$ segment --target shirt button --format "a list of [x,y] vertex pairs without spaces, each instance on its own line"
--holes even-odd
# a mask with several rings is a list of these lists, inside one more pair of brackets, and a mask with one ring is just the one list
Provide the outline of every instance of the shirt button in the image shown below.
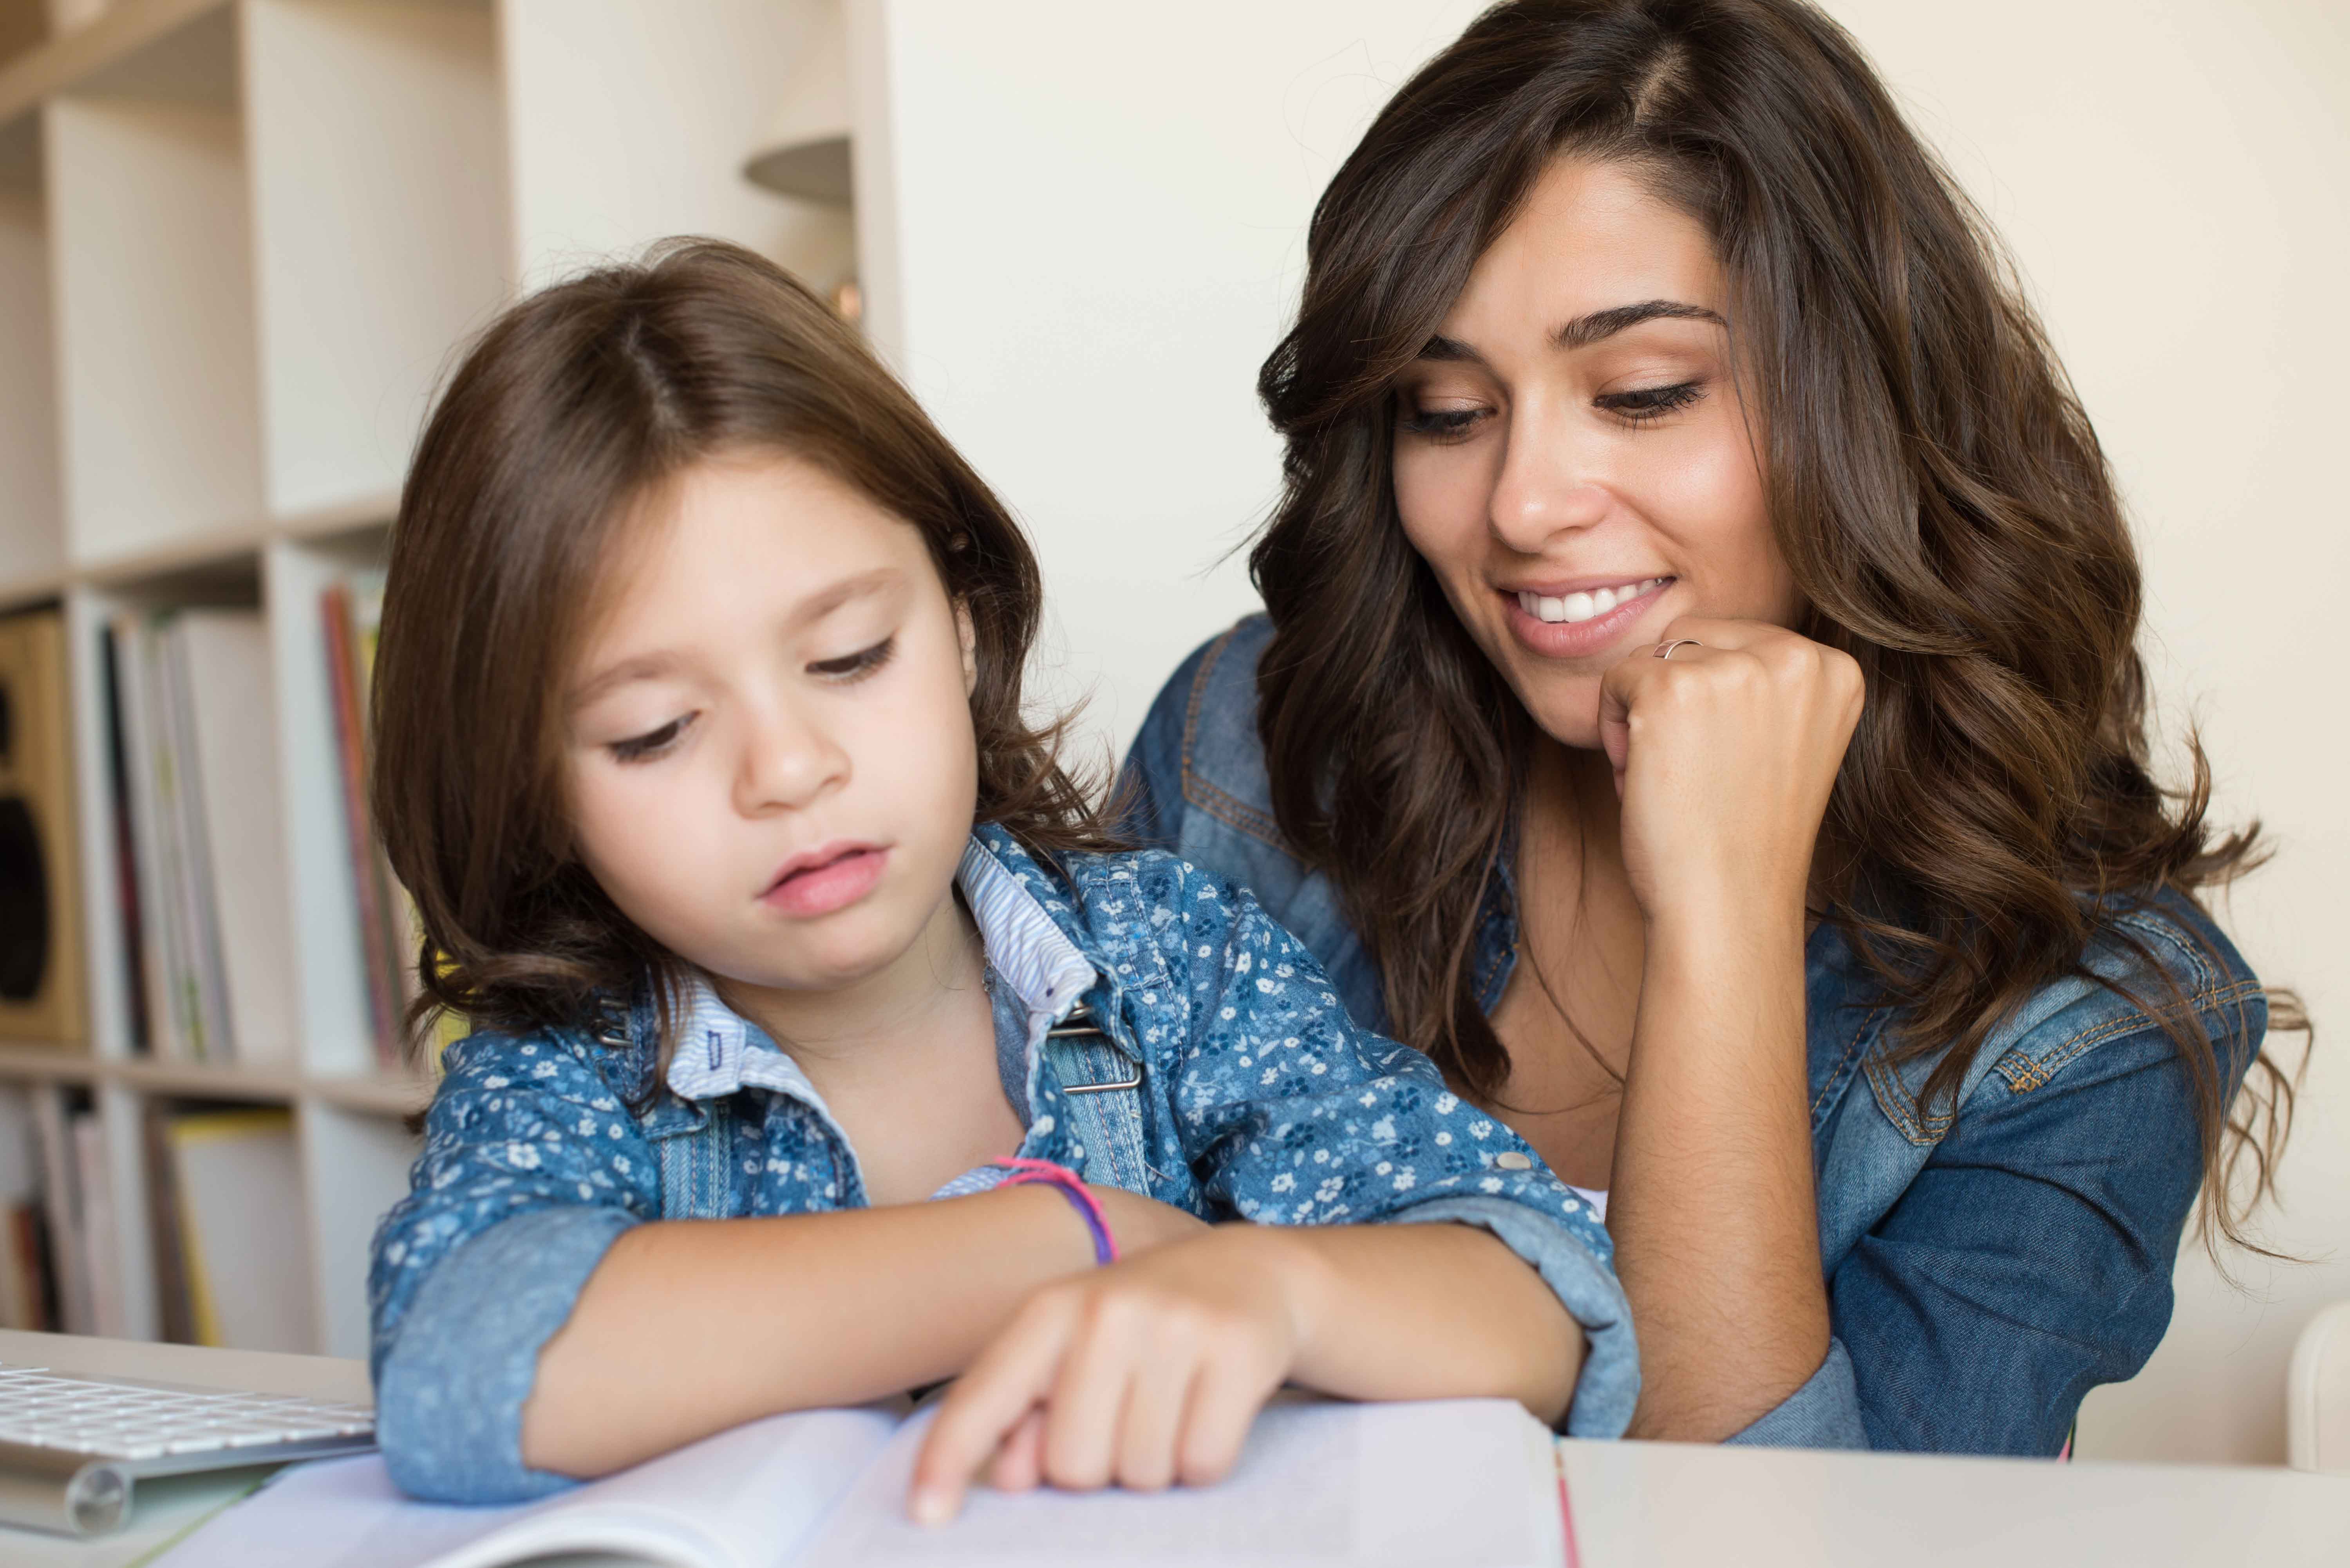
[[1525,1170],[1531,1168],[1533,1164],[1531,1158],[1523,1153],[1511,1151],[1497,1155],[1495,1162],[1499,1168],[1511,1170]]

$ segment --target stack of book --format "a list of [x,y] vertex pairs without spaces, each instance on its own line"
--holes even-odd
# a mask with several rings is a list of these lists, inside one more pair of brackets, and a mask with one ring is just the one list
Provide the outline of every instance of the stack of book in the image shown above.
[[118,616],[107,637],[110,768],[119,845],[128,849],[121,888],[134,1039],[139,1048],[161,1058],[268,1068],[292,1066],[296,1056],[295,990],[266,635],[257,610],[188,607]]
[[[313,1322],[296,1127],[284,1107],[242,1108],[150,1102],[144,1107],[144,1179],[161,1336],[170,1342],[300,1353],[313,1348]],[[0,1327],[120,1337],[128,1334],[122,1210],[97,1109],[71,1090],[33,1085],[0,1091]]]

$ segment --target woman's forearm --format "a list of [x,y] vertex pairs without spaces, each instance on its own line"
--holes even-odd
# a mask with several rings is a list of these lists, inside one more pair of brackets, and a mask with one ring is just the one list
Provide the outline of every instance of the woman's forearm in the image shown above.
[[1486,1397],[1515,1398],[1546,1424],[1555,1425],[1568,1408],[1586,1349],[1581,1328],[1538,1274],[1497,1238],[1465,1225],[1426,1224],[1315,1228],[1224,1227],[1218,1233],[1281,1251],[1299,1319],[1299,1355],[1290,1380],[1323,1393],[1363,1401]]
[[564,1327],[544,1347],[522,1425],[523,1458],[532,1468],[582,1477],[602,1475],[749,1419],[780,1410],[863,1402],[959,1373],[1036,1285],[1092,1265],[1092,1242],[1058,1192],[1032,1185],[951,1200],[812,1215],[646,1224],[622,1234],[593,1272]]
[[1802,911],[1694,911],[1653,923],[1614,1161],[1608,1215],[1619,1273],[1638,1327],[1643,1386],[1632,1434],[1680,1440],[1718,1440],[1734,1434],[1778,1405],[1818,1369],[1829,1345],[1828,1304],[1820,1265],[1806,1086]]

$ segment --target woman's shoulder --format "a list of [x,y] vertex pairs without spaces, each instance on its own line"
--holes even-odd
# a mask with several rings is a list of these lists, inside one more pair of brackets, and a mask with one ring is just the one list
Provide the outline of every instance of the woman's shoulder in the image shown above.
[[1141,799],[1126,813],[1126,825],[1141,842],[1180,850],[1184,817],[1200,812],[1285,857],[1291,854],[1273,813],[1270,784],[1257,721],[1257,664],[1274,632],[1267,616],[1251,614],[1198,647],[1179,665],[1159,692],[1128,755],[1128,785]]
[[2168,1029],[2190,1017],[2239,1077],[2265,1033],[2267,1009],[2264,988],[2250,964],[2210,915],[2190,895],[2171,888],[2106,898],[2094,907],[2092,933],[2074,972],[2043,986],[1993,1037],[1996,1070],[2015,1088],[2027,1089],[2047,1081],[2076,1058],[2103,1045],[2135,1039],[2168,1039]]
[[[2061,1079],[2067,1090],[2085,1090],[2176,1055],[2180,1026],[2193,1021],[2186,1038],[2202,1034],[2231,1088],[2248,1068],[2265,1033],[2268,1015],[2264,989],[2248,962],[2207,911],[2184,892],[2162,888],[2108,898],[2095,904],[2091,934],[2072,971],[2040,984],[2005,1014],[1985,1037],[1959,1094],[1961,1101],[1974,1105],[1987,1093],[2029,1096]],[[1930,1141],[1948,1122],[1929,1108],[1923,1093],[1938,1056],[1904,1051],[1896,1014],[1858,1008],[1878,1021],[1877,1050],[1869,1054],[1866,1076],[1887,1115],[1921,1141]]]

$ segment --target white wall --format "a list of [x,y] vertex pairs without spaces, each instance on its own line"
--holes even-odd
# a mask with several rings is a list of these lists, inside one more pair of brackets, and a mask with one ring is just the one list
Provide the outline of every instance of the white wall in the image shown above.
[[[2335,296],[2350,235],[2350,16],[2336,0],[1988,0],[1958,8],[1897,0],[1830,0],[2007,236],[2119,469],[2138,521],[2151,593],[2150,638],[2168,716],[2199,718],[2220,775],[2222,816],[2265,818],[2282,855],[2234,898],[2231,925],[2263,975],[2299,986],[2328,1033],[2311,1073],[2272,1242],[2323,1262],[2240,1268],[2253,1290],[2230,1291],[2189,1251],[2174,1332],[2144,1376],[2091,1398],[2081,1435],[2087,1454],[2273,1461],[2282,1455],[2281,1383],[2291,1336],[2321,1301],[2349,1296],[2350,1178],[2350,1069],[2343,1061],[2350,838],[2335,805],[2350,774],[2332,597],[2350,586],[2350,526],[2331,469],[2350,417],[2350,336]],[[1038,538],[1056,612],[1062,690],[1094,691],[1093,733],[1122,746],[1175,659],[1251,603],[1241,562],[1222,554],[1245,538],[1275,492],[1277,448],[1253,400],[1253,373],[1293,308],[1311,202],[1379,101],[1481,8],[1468,0],[1210,0],[1178,9],[1069,0],[853,0],[861,137],[887,156],[860,159],[860,239],[877,339]]]

